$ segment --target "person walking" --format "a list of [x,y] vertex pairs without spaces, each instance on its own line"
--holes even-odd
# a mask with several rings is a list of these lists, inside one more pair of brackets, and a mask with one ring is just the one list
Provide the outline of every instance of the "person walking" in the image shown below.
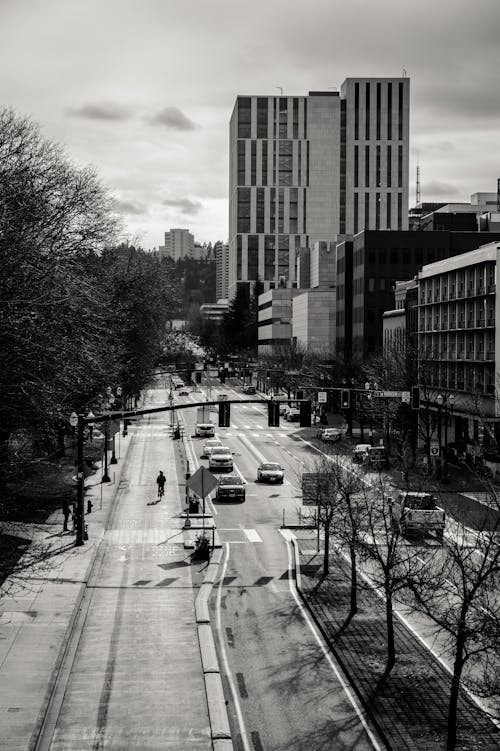
[[70,513],[70,508],[68,500],[65,497],[62,502],[62,510],[64,517],[63,527],[63,531],[68,531],[68,521]]
[[156,479],[156,482],[158,486],[158,501],[159,499],[160,501],[164,494],[164,488],[166,480],[166,478],[162,471],[160,470],[158,475]]

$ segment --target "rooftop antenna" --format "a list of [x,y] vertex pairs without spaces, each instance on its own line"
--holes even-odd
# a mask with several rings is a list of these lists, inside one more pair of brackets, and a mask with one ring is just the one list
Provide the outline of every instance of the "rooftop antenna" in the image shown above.
[[415,198],[416,205],[420,204],[421,200],[420,183],[420,173],[419,158],[419,154],[417,151],[417,156],[416,179],[416,200]]
[[407,76],[407,71],[404,67],[403,69],[403,78],[406,78]]
[[280,89],[280,95],[283,96],[283,88],[281,86],[277,85],[276,88]]

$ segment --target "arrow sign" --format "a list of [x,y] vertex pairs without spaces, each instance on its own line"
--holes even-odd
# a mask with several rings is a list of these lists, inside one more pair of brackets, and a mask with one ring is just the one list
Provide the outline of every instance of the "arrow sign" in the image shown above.
[[193,490],[196,494],[203,499],[217,486],[218,482],[216,478],[209,470],[204,467],[200,467],[190,478],[187,482],[188,487]]

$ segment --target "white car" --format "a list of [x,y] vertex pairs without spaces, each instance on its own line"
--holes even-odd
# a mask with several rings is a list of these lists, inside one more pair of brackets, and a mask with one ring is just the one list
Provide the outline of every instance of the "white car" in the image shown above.
[[279,463],[264,462],[258,466],[257,473],[257,482],[268,482],[272,483],[283,484],[284,478],[284,470]]
[[219,446],[212,449],[209,456],[209,469],[217,471],[218,470],[233,471],[233,459],[231,450],[226,446]]
[[341,441],[344,437],[344,431],[340,428],[325,428],[322,432],[320,436],[322,441],[335,443]]
[[205,441],[202,448],[201,457],[204,458],[209,457],[210,453],[213,448],[223,446],[221,439],[212,438]]
[[180,396],[188,396],[189,394],[189,390],[185,387],[181,387],[178,392]]
[[197,423],[195,430],[195,435],[199,437],[215,437],[215,425],[211,422],[206,423]]

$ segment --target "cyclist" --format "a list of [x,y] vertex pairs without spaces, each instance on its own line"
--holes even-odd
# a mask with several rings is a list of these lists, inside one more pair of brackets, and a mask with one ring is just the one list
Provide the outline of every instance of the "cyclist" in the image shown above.
[[164,488],[166,480],[166,478],[162,471],[160,470],[158,475],[156,479],[156,482],[158,486],[158,498],[160,499],[163,497],[164,493]]

